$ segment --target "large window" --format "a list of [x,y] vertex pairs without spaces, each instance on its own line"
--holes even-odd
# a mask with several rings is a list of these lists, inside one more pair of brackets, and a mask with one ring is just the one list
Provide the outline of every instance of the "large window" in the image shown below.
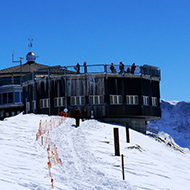
[[40,108],[48,108],[50,105],[49,99],[41,99],[40,102]]
[[114,105],[118,104],[122,104],[122,96],[120,95],[110,95],[110,104]]
[[104,102],[103,95],[93,95],[95,96],[91,96],[89,97],[90,101],[90,104],[103,104]]
[[14,95],[15,93],[15,103],[22,103],[23,102],[22,91],[15,91]]
[[74,96],[72,97],[71,98],[71,105],[84,105],[85,103],[85,97],[83,96]]
[[143,96],[143,105],[144,105],[148,106],[149,104],[149,97],[147,96]]
[[152,106],[158,106],[158,101],[157,97],[152,97]]
[[136,95],[126,95],[126,104],[133,105],[137,105],[139,103],[138,100],[138,96]]
[[64,106],[65,104],[65,97],[57,97],[55,98],[54,99],[54,106],[57,107]]

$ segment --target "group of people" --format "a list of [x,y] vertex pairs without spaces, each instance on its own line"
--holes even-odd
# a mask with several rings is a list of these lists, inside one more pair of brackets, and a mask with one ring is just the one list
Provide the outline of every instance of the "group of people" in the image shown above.
[[[75,110],[74,109],[73,117],[75,118],[76,122],[76,126],[77,128],[80,124],[81,114],[81,112],[77,106]],[[86,107],[83,111],[82,116],[83,114],[82,121],[84,121],[87,117],[87,111]]]
[[[78,75],[80,72],[80,64],[78,62],[77,64],[74,68],[77,72]],[[84,73],[87,73],[87,66],[85,61],[83,65],[84,69]]]
[[[121,62],[120,61],[119,67],[120,71],[119,74],[127,73],[131,73],[134,74],[136,67],[135,63],[132,64],[131,69],[129,66],[126,72],[124,69],[124,64]],[[116,70],[113,63],[111,63],[110,69],[112,73],[116,73]]]

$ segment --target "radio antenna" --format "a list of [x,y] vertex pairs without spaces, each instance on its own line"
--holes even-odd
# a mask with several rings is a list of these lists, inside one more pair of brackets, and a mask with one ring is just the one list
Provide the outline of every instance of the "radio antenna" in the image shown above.
[[32,51],[32,45],[33,47],[32,43],[33,39],[32,38],[28,38],[29,42],[28,44],[29,50],[30,51]]

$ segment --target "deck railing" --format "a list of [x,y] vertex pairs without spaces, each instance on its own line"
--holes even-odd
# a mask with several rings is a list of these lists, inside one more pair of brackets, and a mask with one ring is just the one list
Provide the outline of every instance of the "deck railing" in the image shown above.
[[[91,65],[80,65],[78,72],[77,70],[77,66],[55,66],[46,68],[42,68],[34,72],[40,77],[53,75],[59,75],[86,74],[111,74],[117,75],[121,74],[126,75],[140,75],[158,78],[161,79],[160,72],[160,70],[156,67],[145,65],[141,66],[137,65],[136,66],[134,73],[128,72],[127,73],[128,68],[131,69],[131,65],[124,65],[124,69],[123,72],[121,72],[120,67],[120,65],[114,65],[115,70],[114,74],[110,69],[111,64],[95,64]],[[34,77],[31,76],[33,75],[31,72],[30,74],[23,76],[23,82],[30,80]]]

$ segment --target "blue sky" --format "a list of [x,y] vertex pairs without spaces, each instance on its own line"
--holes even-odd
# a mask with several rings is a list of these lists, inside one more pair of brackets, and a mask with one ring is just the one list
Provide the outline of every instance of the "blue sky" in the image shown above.
[[85,60],[88,64],[101,63],[113,63],[118,64],[121,60],[125,65],[130,65],[134,62],[138,65],[149,64],[160,68],[162,77],[161,84],[161,99],[183,101],[190,101],[190,87],[189,83],[190,79],[190,12],[190,0],[56,0],[52,1],[48,0],[10,0],[6,1],[0,0],[0,24],[1,28],[0,49],[0,54],[1,60],[0,69],[11,67],[17,64],[12,62],[11,52],[14,51],[15,60],[19,60],[19,57],[24,57],[24,63],[28,49],[28,38],[34,38],[32,51],[38,56],[37,62],[51,66],[58,65],[74,65],[78,62],[82,64]]

